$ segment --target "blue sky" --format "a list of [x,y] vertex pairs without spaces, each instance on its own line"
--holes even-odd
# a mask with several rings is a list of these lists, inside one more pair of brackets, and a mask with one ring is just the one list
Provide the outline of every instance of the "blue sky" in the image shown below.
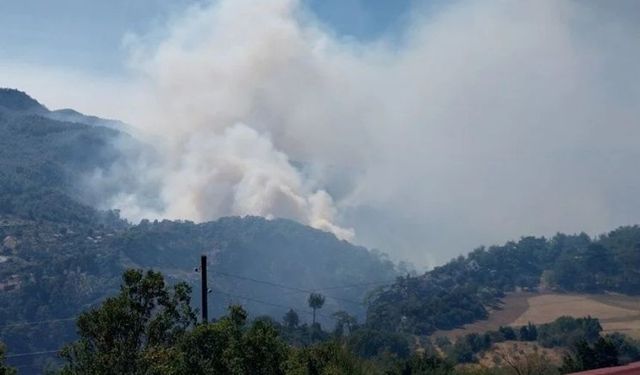
[[[0,60],[37,65],[59,66],[69,69],[109,75],[121,73],[127,53],[123,47],[123,37],[128,33],[144,34],[166,22],[167,18],[184,8],[201,0],[120,0],[98,1],[74,0],[3,0],[0,4],[0,23],[3,35],[0,39]],[[323,22],[340,35],[365,40],[371,40],[386,34],[392,34],[400,31],[413,3],[427,4],[432,2],[414,0],[305,0],[305,5]]]

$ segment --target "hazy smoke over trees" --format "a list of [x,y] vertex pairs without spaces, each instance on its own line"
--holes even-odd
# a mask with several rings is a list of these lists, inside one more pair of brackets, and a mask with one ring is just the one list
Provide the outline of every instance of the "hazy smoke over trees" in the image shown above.
[[[552,234],[557,231],[598,233],[616,225],[636,223],[640,218],[639,178],[634,169],[639,160],[640,28],[636,22],[639,7],[622,2],[493,1],[453,2],[435,13],[423,14],[417,7],[401,38],[363,42],[337,37],[325,28],[297,0],[223,0],[192,7],[152,35],[127,37],[135,83],[123,86],[119,100],[129,101],[118,115],[153,135],[163,159],[141,165],[135,176],[158,187],[159,204],[149,205],[147,193],[131,190],[114,195],[107,203],[135,219],[145,216],[206,220],[221,216],[252,214],[293,218],[357,242],[382,248],[397,258],[411,260],[420,265],[441,261],[482,243],[506,240],[522,234]],[[100,171],[92,182],[105,183],[117,175],[114,171]]]

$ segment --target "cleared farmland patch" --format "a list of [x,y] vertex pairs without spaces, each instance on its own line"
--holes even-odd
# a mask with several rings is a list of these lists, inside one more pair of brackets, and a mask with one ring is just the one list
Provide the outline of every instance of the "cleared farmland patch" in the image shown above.
[[632,318],[638,315],[638,311],[598,301],[592,295],[564,294],[543,294],[528,298],[529,308],[510,325],[518,326],[525,325],[529,322],[536,324],[540,324],[552,322],[561,316],[583,317],[588,315],[602,320],[613,319],[625,319]]
[[448,331],[437,331],[433,336],[445,336],[453,338],[470,333],[479,333],[497,329],[501,326],[520,326],[525,325],[529,322],[536,324],[542,324],[551,322],[562,316],[581,317],[590,316],[599,319],[605,333],[616,332],[624,333],[640,339],[640,297],[636,297],[611,294],[574,294],[517,292],[508,294],[503,300],[503,304],[500,309],[492,310],[489,315],[488,319],[469,324],[457,329]]
[[599,319],[605,333],[618,332],[624,333],[640,339],[640,297],[636,297],[608,294],[542,294],[528,298],[529,308],[520,316],[509,325],[516,326],[527,324],[529,321],[535,324],[539,324],[551,322],[563,315],[575,317],[591,316]]

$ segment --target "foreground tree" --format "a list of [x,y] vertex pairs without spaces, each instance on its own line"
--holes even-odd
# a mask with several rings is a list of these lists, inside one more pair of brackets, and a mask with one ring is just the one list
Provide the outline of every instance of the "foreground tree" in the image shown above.
[[394,374],[407,375],[419,374],[440,375],[454,375],[454,365],[439,357],[433,356],[415,354],[408,359],[400,363]]
[[294,349],[286,365],[286,373],[292,375],[332,375],[342,374],[365,375],[376,373],[375,368],[369,363],[356,356],[343,345],[338,342],[328,342],[313,346],[299,349]]
[[536,341],[538,336],[538,334],[536,326],[530,322],[525,326],[520,327],[520,340],[523,341]]
[[151,271],[144,274],[136,269],[125,272],[120,293],[115,297],[109,298],[99,307],[82,314],[78,320],[79,340],[63,349],[61,356],[66,362],[61,374],[142,374],[146,375],[227,374],[283,375],[289,355],[289,348],[269,321],[258,320],[248,325],[246,312],[239,306],[230,306],[228,315],[213,323],[196,325],[196,316],[190,307],[190,288],[184,282],[168,288],[161,274]]
[[536,351],[532,352],[527,352],[521,349],[518,344],[514,344],[497,353],[497,357],[501,366],[505,371],[507,375],[555,375],[559,374],[558,370],[544,354]]
[[284,374],[284,367],[289,354],[289,348],[278,336],[277,332],[269,322],[259,319],[248,327],[246,323],[247,313],[239,306],[230,306],[228,315],[213,323],[200,325],[190,332],[184,335],[176,347],[176,353],[171,370],[157,373],[170,374],[270,374],[276,375]]
[[117,373],[138,374],[147,373],[150,366],[169,354],[173,345],[177,343],[184,333],[196,324],[196,316],[190,305],[191,288],[185,283],[179,283],[171,287],[167,286],[161,274],[153,271],[128,270],[124,274],[120,293],[116,296],[108,299],[99,307],[84,313],[79,317],[77,323],[79,339],[62,350],[61,357],[67,362],[62,371],[63,374],[100,374]]
[[604,338],[599,338],[592,347],[584,340],[577,342],[574,346],[572,353],[563,357],[563,363],[561,368],[561,372],[566,373],[595,369],[605,367],[615,366],[619,364],[617,348],[611,340]]
[[16,370],[6,365],[5,364],[5,347],[1,342],[0,345],[0,375],[13,375],[17,374]]

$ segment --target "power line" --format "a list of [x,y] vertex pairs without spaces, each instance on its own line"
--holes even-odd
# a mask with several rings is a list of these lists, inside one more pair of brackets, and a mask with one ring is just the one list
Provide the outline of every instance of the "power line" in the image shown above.
[[323,291],[330,290],[345,289],[361,287],[368,286],[378,285],[381,287],[391,286],[397,280],[393,279],[393,280],[382,281],[352,284],[336,286],[317,288],[312,289],[315,291]]
[[[235,275],[227,273],[216,271],[213,276],[217,275],[234,278],[242,280],[248,281],[279,288],[296,292],[308,294],[313,293],[321,289],[305,289],[286,285],[263,280],[260,280],[249,277],[239,275]],[[339,297],[328,295],[324,296],[332,299],[354,304],[359,306],[363,306],[363,303]]]
[[391,280],[374,282],[371,282],[355,284],[328,287],[315,289],[317,291],[331,290],[338,289],[343,289],[356,287],[365,286],[376,285],[387,286],[391,285],[397,280],[395,279]]
[[[276,307],[287,309],[292,309],[292,307],[273,303],[261,300],[251,297],[244,296],[226,292],[216,288],[215,292],[231,297],[243,299],[249,301],[266,305]],[[316,314],[328,318],[332,318],[331,316],[317,312]],[[311,312],[305,310],[304,313],[311,315]]]
[[35,325],[42,324],[59,322],[74,321],[79,317],[77,316],[69,318],[54,319],[37,321],[29,322],[9,323],[9,324],[0,325],[0,328],[7,328],[16,326]]
[[339,289],[343,289],[355,287],[374,285],[383,284],[388,284],[392,283],[396,281],[396,279],[391,279],[383,281],[376,281],[360,283],[342,285],[326,287],[318,288],[309,288],[309,289],[293,287],[286,285],[262,280],[258,280],[250,277],[238,275],[231,274],[219,271],[215,271],[214,274],[241,279],[249,281],[257,282],[267,284],[274,286],[298,291],[307,293],[310,291],[318,291]]
[[288,308],[292,308],[287,306],[259,300],[252,297],[245,296],[231,293],[215,288],[215,292],[234,298],[238,298],[262,304],[268,305],[274,307],[278,307],[287,309]]
[[[314,289],[305,289],[253,278],[249,277],[222,272],[215,272],[215,274],[222,276],[234,278],[257,283],[294,291],[300,293],[312,293],[316,291],[330,290],[380,284],[384,283],[388,283],[388,281],[372,282],[352,284]],[[53,323],[73,321],[77,320],[78,316],[74,317],[27,322],[12,323],[0,325],[0,328],[6,328],[22,326],[35,325]],[[259,300],[252,297],[241,296],[218,290],[217,291],[228,296],[240,298],[258,303],[269,305],[276,307],[291,308],[286,306]],[[363,303],[339,297],[328,295],[326,297],[362,306]]]
[[[258,299],[251,297],[230,293],[216,288],[215,292],[234,298],[238,298],[253,302],[271,306],[276,307],[287,309],[291,309],[291,307],[279,304],[269,302]],[[11,358],[15,358],[29,356],[51,354],[58,353],[60,350],[54,350],[50,351],[28,352],[23,353],[11,354],[4,356],[8,359]],[[66,318],[64,319],[57,319],[47,320],[32,322],[28,322],[5,325],[0,327],[6,327],[13,326],[41,324],[45,323],[75,320],[77,318]],[[326,318],[332,318],[331,316],[321,313],[317,312],[317,314]],[[307,314],[312,314],[311,312],[307,311],[301,311]]]
[[260,280],[245,276],[235,275],[223,272],[215,271],[216,272],[211,272],[215,275],[213,276],[217,275],[234,278],[242,280],[254,282],[271,286],[289,290],[305,293],[309,293],[310,290],[294,287],[268,281]]
[[12,354],[7,355],[4,357],[8,359],[11,358],[22,357],[26,356],[37,355],[50,354],[57,353],[61,350],[53,350],[49,351],[29,352],[24,353]]

